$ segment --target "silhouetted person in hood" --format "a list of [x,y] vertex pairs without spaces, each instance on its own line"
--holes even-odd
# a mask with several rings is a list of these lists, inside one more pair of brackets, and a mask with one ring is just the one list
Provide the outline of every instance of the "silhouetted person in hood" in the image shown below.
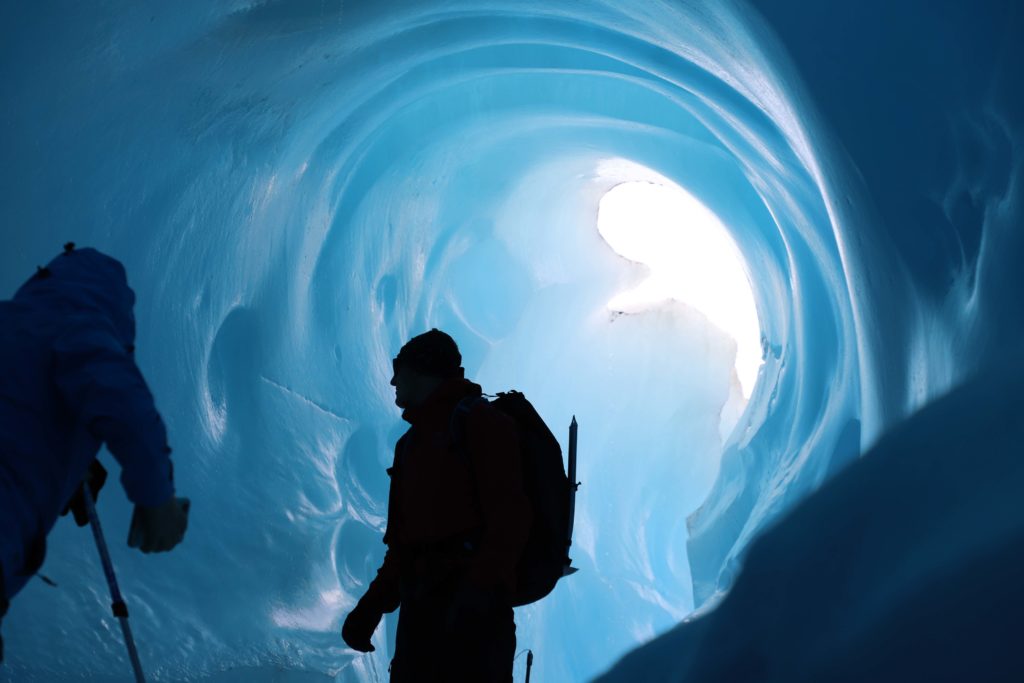
[[[374,649],[369,640],[384,614],[401,606],[391,677],[392,683],[511,683],[516,631],[509,597],[515,588],[516,566],[528,538],[531,521],[530,503],[524,491],[517,428],[512,420],[481,399],[481,387],[463,378],[460,353],[452,338],[434,329],[407,342],[393,362],[396,402],[411,427],[397,443],[391,476],[385,558],[376,578],[345,622],[342,634],[349,646],[366,653]],[[462,419],[455,419],[456,408],[466,407]]]
[[72,500],[88,472],[103,471],[94,458],[104,442],[121,466],[121,482],[129,499],[136,504],[138,543],[143,552],[169,551],[183,539],[187,517],[175,499],[166,432],[147,385],[133,359],[135,331],[134,296],[121,263],[93,249],[77,249],[69,243],[62,254],[42,268],[17,291],[13,300],[0,302],[0,601],[0,620],[10,600],[39,568],[45,553],[45,539],[60,514]]

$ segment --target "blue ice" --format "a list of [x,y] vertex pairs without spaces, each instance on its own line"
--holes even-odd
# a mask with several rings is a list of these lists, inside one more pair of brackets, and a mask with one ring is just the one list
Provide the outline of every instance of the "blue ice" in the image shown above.
[[[1010,422],[1023,394],[1014,363],[1024,331],[1021,155],[1024,145],[1022,6],[1013,2],[788,3],[705,0],[565,3],[296,0],[8,4],[0,8],[0,219],[0,295],[6,296],[70,239],[122,259],[139,300],[137,355],[169,428],[179,490],[193,500],[189,536],[169,555],[143,556],[124,547],[131,505],[111,486],[99,502],[145,666],[153,681],[384,682],[396,621],[389,616],[372,655],[356,655],[339,640],[340,623],[380,562],[390,448],[403,429],[388,383],[391,357],[408,337],[436,325],[460,341],[468,374],[490,391],[516,387],[527,393],[563,441],[572,415],[580,420],[580,492],[573,559],[581,569],[544,602],[517,611],[519,645],[535,651],[534,681],[629,680],[795,680],[855,660],[899,625],[891,615],[910,609],[909,632],[931,633],[913,591],[1002,580],[1004,605],[1020,607],[1020,591],[1002,568],[1021,563],[1022,517]],[[751,399],[724,440],[718,431],[730,391],[735,344],[700,316],[678,305],[617,317],[605,303],[644,278],[644,270],[614,255],[595,230],[598,201],[639,169],[666,177],[699,198],[728,226],[746,261],[761,324],[764,361]],[[44,572],[60,585],[29,584],[3,624],[8,657],[0,681],[121,681],[131,674],[89,534],[64,522],[53,532]],[[995,627],[984,598],[956,593],[979,638]]]

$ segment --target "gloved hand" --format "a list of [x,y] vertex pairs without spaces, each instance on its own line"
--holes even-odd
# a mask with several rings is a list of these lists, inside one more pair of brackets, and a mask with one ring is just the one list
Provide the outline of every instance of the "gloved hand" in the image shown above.
[[361,600],[346,618],[342,628],[342,637],[346,644],[357,651],[366,653],[376,651],[370,640],[384,614],[366,604],[364,600]]
[[144,553],[169,551],[179,544],[183,539],[187,528],[190,503],[189,499],[171,497],[165,504],[155,507],[135,506],[128,542],[129,547],[137,547]]
[[61,513],[61,517],[67,515],[69,511],[73,513],[74,519],[78,526],[83,527],[89,524],[89,520],[85,504],[82,486],[88,485],[94,500],[98,500],[98,495],[106,481],[108,473],[98,460],[93,460],[81,485],[77,489]]

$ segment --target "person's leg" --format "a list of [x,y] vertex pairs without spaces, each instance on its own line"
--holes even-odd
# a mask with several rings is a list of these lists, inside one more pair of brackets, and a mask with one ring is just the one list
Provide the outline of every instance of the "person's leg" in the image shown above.
[[448,683],[511,683],[513,679],[513,662],[516,644],[514,614],[506,599],[496,595],[491,605],[481,612],[471,612],[460,614],[449,634],[448,649],[456,654],[451,659],[450,677],[443,679]]
[[498,683],[513,683],[513,663],[516,646],[516,629],[513,608],[505,601],[499,601],[489,616],[487,630],[491,634],[485,637],[483,652],[485,663],[486,680]]
[[2,564],[0,564],[0,663],[2,663],[4,659],[2,632],[2,628],[3,618],[6,614],[9,606],[9,603],[6,592],[4,574],[4,569]]
[[403,600],[399,609],[395,648],[389,669],[390,683],[408,683],[415,680],[416,674],[414,669],[416,658],[416,607],[412,600]]
[[438,683],[449,680],[444,676],[443,661],[445,644],[442,639],[444,608],[447,603],[437,592],[423,595],[414,590],[403,591],[396,637],[395,653],[391,663],[390,674],[390,683]]

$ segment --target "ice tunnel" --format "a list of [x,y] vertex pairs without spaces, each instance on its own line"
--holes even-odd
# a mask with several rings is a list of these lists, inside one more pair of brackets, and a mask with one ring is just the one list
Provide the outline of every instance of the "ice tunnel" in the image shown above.
[[[98,501],[147,674],[157,681],[385,681],[396,625],[392,614],[375,637],[376,653],[360,656],[339,639],[340,623],[382,560],[390,450],[403,429],[388,382],[391,358],[406,339],[435,325],[459,340],[468,374],[490,391],[523,389],[562,439],[573,414],[580,421],[580,488],[573,559],[580,570],[541,603],[517,610],[519,648],[536,653],[533,681],[880,680],[827,669],[879,650],[867,634],[922,624],[877,616],[923,614],[908,597],[944,568],[972,567],[973,586],[1011,578],[1024,552],[1014,420],[1021,405],[1021,157],[1024,141],[1024,6],[1013,1],[816,3],[725,0],[534,2],[303,0],[7,4],[0,8],[1,291],[5,297],[70,239],[122,259],[137,295],[138,359],[169,428],[179,491],[193,500],[189,536],[174,553],[146,557],[124,547],[131,506],[114,485]],[[734,339],[693,302],[665,300],[621,311],[608,302],[644,282],[648,269],[615,253],[597,230],[599,205],[610,190],[632,181],[686,191],[729,231],[757,312],[756,338]],[[90,536],[62,520],[51,535],[43,573],[58,585],[30,581],[2,623],[7,655],[0,681],[120,681],[131,674]],[[858,606],[833,624],[812,609],[838,601],[828,578],[846,575],[821,558],[842,562]],[[930,469],[906,463],[927,444],[936,452],[971,453],[965,470],[937,454]],[[904,558],[899,533],[918,540],[941,522],[941,543]],[[757,383],[740,391],[736,359],[753,343]],[[1019,632],[1020,588],[1000,591],[1008,612],[1005,633]],[[757,599],[756,590],[783,584],[788,603]],[[963,485],[927,498],[932,474]],[[984,664],[967,680],[1003,680]]]

